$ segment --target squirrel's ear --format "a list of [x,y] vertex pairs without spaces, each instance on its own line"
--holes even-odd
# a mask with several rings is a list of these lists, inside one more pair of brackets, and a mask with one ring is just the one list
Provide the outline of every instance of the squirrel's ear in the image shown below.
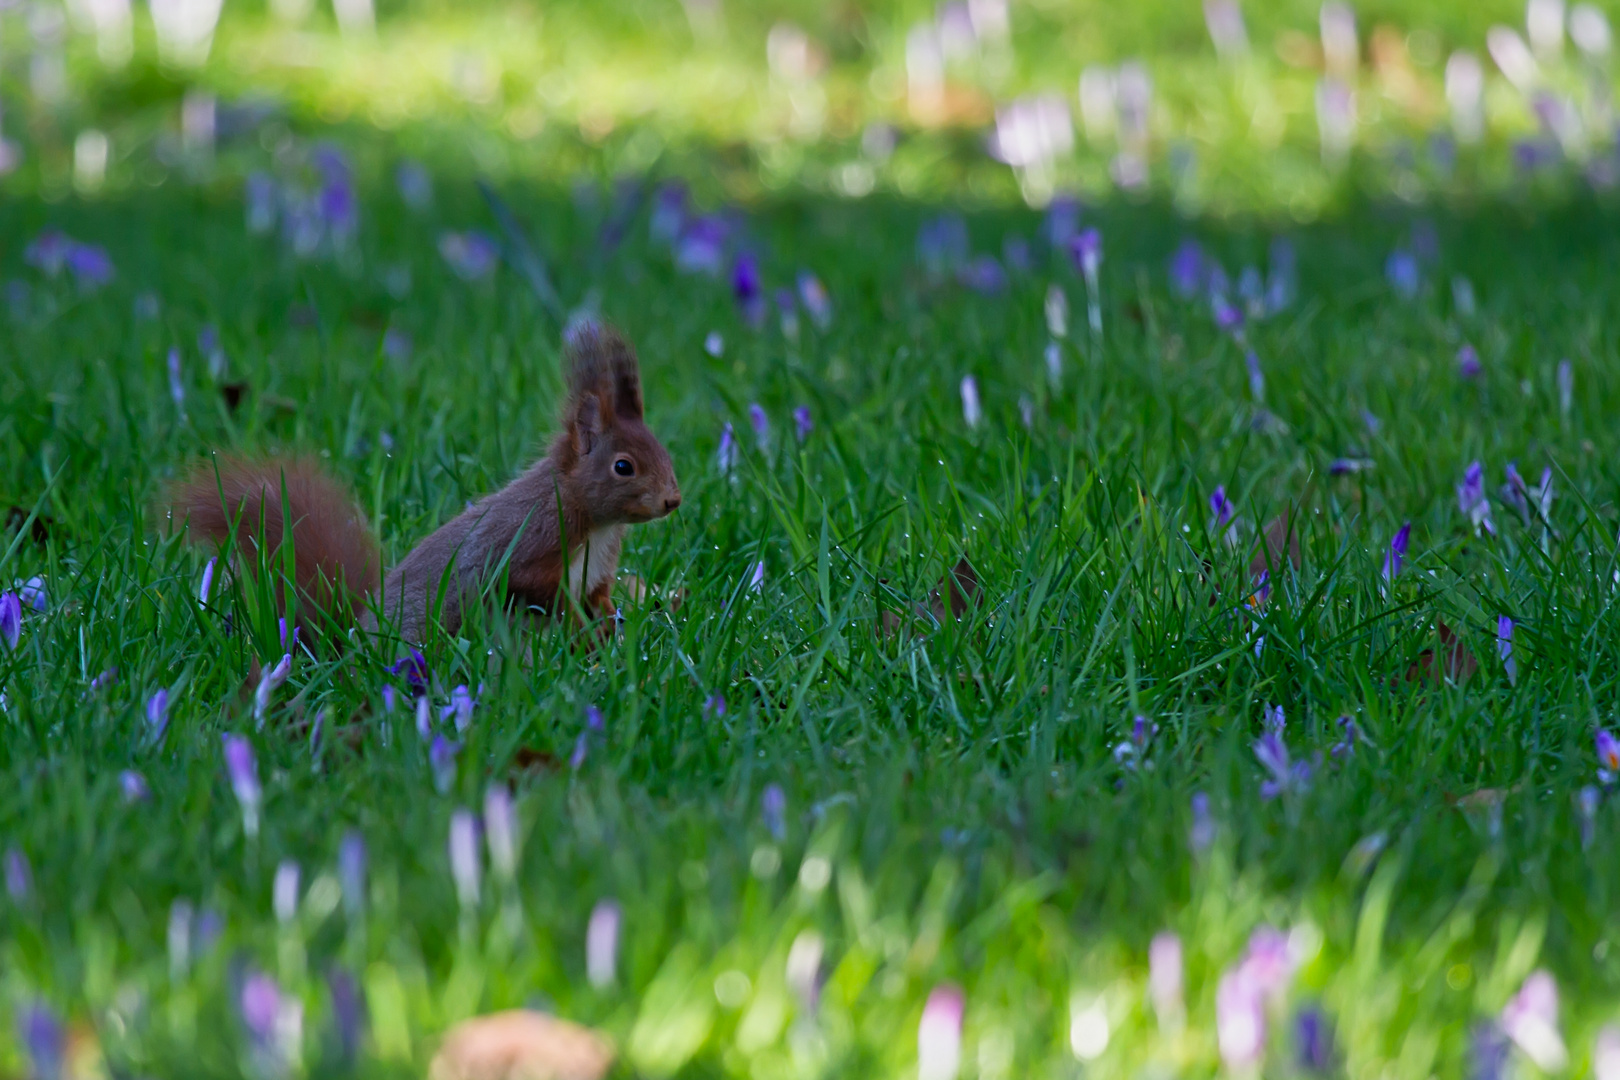
[[576,452],[582,456],[589,455],[602,432],[602,414],[598,397],[594,392],[584,392],[573,403],[568,420],[568,429]]
[[614,403],[616,412],[625,419],[642,420],[644,410],[641,384],[638,366],[632,355],[614,364]]

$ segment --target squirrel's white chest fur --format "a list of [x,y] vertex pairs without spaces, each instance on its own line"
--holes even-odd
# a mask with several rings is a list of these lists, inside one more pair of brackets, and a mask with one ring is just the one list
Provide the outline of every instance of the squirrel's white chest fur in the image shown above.
[[612,526],[593,530],[588,535],[586,542],[572,548],[569,555],[568,574],[569,591],[573,596],[583,598],[614,574],[623,526]]

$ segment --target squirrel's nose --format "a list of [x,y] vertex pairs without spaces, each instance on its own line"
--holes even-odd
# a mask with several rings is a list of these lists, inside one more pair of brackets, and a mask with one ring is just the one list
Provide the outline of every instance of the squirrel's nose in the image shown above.
[[664,509],[666,514],[675,511],[681,504],[681,495],[677,492],[674,496],[666,498],[664,502]]

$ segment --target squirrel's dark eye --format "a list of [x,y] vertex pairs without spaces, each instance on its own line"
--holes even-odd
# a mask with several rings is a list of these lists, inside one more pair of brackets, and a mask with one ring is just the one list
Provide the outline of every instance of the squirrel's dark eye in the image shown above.
[[626,458],[620,458],[614,462],[614,471],[618,476],[625,477],[633,476],[635,472],[634,466],[630,460]]

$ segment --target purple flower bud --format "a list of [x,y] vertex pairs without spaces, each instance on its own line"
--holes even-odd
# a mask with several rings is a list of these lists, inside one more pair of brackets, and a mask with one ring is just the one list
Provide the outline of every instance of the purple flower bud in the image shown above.
[[464,734],[470,724],[476,701],[465,684],[460,684],[451,691],[451,701],[440,709],[440,717],[441,721],[454,717],[456,731],[458,735]]
[[32,1066],[30,1075],[38,1080],[60,1080],[66,1076],[67,1032],[60,1020],[44,1002],[35,1002],[19,1009],[17,1018],[19,1038]]
[[1204,288],[1206,280],[1205,260],[1203,250],[1195,240],[1189,239],[1183,241],[1170,258],[1169,275],[1173,291],[1184,300],[1196,295]]
[[717,719],[726,716],[727,704],[724,696],[717,692],[707,698],[702,707],[702,712],[705,718],[713,717]]
[[254,1043],[262,1049],[272,1049],[276,1044],[279,1024],[283,1010],[282,994],[273,977],[261,972],[252,972],[243,982],[239,1000],[239,1008],[243,1023]]
[[429,677],[429,668],[424,656],[415,647],[410,647],[408,656],[402,658],[388,669],[393,674],[404,677],[408,687],[414,695],[419,697],[427,692]]
[[717,467],[721,474],[729,477],[734,473],[738,459],[738,452],[732,426],[728,421],[722,429],[719,445],[716,457]]
[[1577,805],[1580,816],[1581,831],[1583,848],[1589,847],[1595,838],[1596,824],[1596,816],[1602,797],[1601,791],[1596,786],[1586,785],[1581,788],[1577,795]]
[[1325,1013],[1319,1007],[1307,1006],[1298,1013],[1295,1024],[1297,1057],[1300,1068],[1307,1073],[1325,1074],[1332,1068],[1334,1055],[1331,1025]]
[[677,268],[685,273],[697,272],[719,277],[724,269],[726,241],[729,230],[724,219],[711,215],[688,220],[675,243],[675,260]]
[[1559,1072],[1567,1064],[1568,1054],[1558,1028],[1558,990],[1553,976],[1545,970],[1536,970],[1528,976],[1519,990],[1503,1009],[1500,1020],[1501,1029],[1540,1070],[1547,1073]]
[[1485,492],[1483,466],[1477,459],[1467,467],[1463,483],[1456,487],[1460,511],[1468,517],[1476,532],[1482,528],[1488,534],[1494,536],[1495,530],[1491,520],[1491,508]]
[[610,986],[615,979],[617,953],[622,914],[619,904],[611,899],[604,899],[594,906],[588,921],[586,941],[586,955],[587,977],[591,986],[599,990]]
[[380,694],[382,701],[384,712],[390,714],[394,711],[396,703],[396,693],[394,687],[385,683],[381,688]]
[[782,788],[774,783],[766,786],[761,801],[762,815],[767,827],[773,838],[779,842],[785,837],[785,819],[786,799]]
[[283,860],[278,866],[273,880],[272,899],[272,906],[277,922],[284,925],[291,922],[296,917],[300,888],[300,869],[297,863],[291,860]]
[[148,700],[145,707],[145,715],[150,741],[154,744],[160,743],[164,736],[168,722],[169,700],[169,691],[165,688],[159,688]]
[[250,840],[258,835],[262,793],[257,774],[252,746],[244,737],[227,733],[222,736],[224,755],[228,778],[243,813],[244,832]]
[[977,384],[975,379],[971,374],[963,377],[960,384],[960,391],[964,421],[970,429],[977,427],[982,420],[982,411]]
[[119,773],[120,790],[126,803],[143,802],[150,796],[149,786],[141,773],[133,770],[125,770]]
[[176,407],[182,410],[186,394],[184,386],[181,355],[178,348],[171,347],[167,355],[167,366],[170,396]]
[[733,264],[731,278],[732,292],[745,321],[756,330],[762,325],[765,315],[765,304],[757,259],[749,253],[738,255]]
[[217,558],[211,558],[205,566],[199,590],[199,603],[206,605],[210,596],[217,565]]
[[432,179],[426,168],[414,161],[404,161],[397,167],[395,177],[397,189],[402,199],[411,209],[419,212],[428,209],[433,199]]
[[1252,351],[1246,353],[1246,362],[1250,392],[1254,401],[1258,403],[1264,400],[1265,380],[1258,356]]
[[825,331],[831,325],[832,311],[829,295],[818,278],[810,270],[801,270],[797,277],[798,297],[818,330]]
[[1458,374],[1465,379],[1472,379],[1478,377],[1482,372],[1483,368],[1476,349],[1470,344],[1466,343],[1458,350],[1457,357]]
[[1281,736],[1277,731],[1268,731],[1253,744],[1254,753],[1262,766],[1270,775],[1270,779],[1263,781],[1260,790],[1263,799],[1268,800],[1287,794],[1302,794],[1308,786],[1311,773],[1310,765],[1304,761],[1293,761]]
[[653,206],[649,224],[653,240],[662,243],[671,243],[679,236],[686,218],[687,198],[686,188],[678,182],[669,182],[659,186],[654,195]]
[[1196,855],[1208,850],[1214,841],[1216,830],[1215,822],[1210,812],[1208,795],[1202,792],[1195,792],[1191,800],[1191,809],[1193,821],[1189,834],[1189,845]]
[[1182,942],[1176,934],[1166,931],[1155,936],[1150,945],[1149,954],[1149,995],[1162,1027],[1177,1025],[1184,1014],[1183,991],[1184,979]]
[[486,791],[484,809],[484,820],[491,865],[497,876],[507,881],[512,880],[515,874],[517,855],[516,820],[513,800],[509,791],[504,785],[494,785]]
[[1088,228],[1071,238],[1068,245],[1069,254],[1075,265],[1089,282],[1094,282],[1099,271],[1102,254],[1101,236],[1096,228]]
[[1567,417],[1571,410],[1573,399],[1573,371],[1571,363],[1568,359],[1563,359],[1558,365],[1556,371],[1556,378],[1560,415]]
[[1417,259],[1408,251],[1397,249],[1386,260],[1385,275],[1395,293],[1402,299],[1410,300],[1416,297],[1421,285],[1420,269]]
[[1273,706],[1269,704],[1263,705],[1262,714],[1263,727],[1266,732],[1281,735],[1286,728],[1286,720],[1284,710],[1281,705]]
[[441,795],[447,794],[455,780],[457,768],[456,760],[461,748],[459,743],[448,740],[441,735],[435,735],[429,749],[429,761],[434,780],[435,787]]
[[15,592],[0,593],[0,636],[9,648],[15,650],[20,640],[22,620],[22,606],[20,598]]
[[1209,499],[1210,508],[1214,518],[1214,527],[1218,529],[1230,523],[1235,515],[1235,506],[1227,496],[1224,485],[1217,485]]
[[470,811],[458,808],[451,816],[449,835],[449,857],[451,872],[459,902],[464,909],[476,908],[480,897],[480,863],[478,851],[478,823]]
[[415,707],[415,721],[416,729],[420,738],[425,741],[429,740],[433,734],[433,726],[430,699],[425,695],[417,699]]
[[706,337],[703,346],[706,353],[713,358],[718,358],[722,356],[724,351],[724,338],[718,331],[710,331]]
[[1000,264],[993,256],[983,255],[969,260],[961,265],[957,272],[958,281],[965,287],[974,292],[984,295],[999,295],[1008,288],[1008,279]]
[[763,561],[755,563],[752,569],[748,589],[753,592],[761,592],[763,587],[765,576],[765,565]]
[[337,1037],[340,1060],[352,1067],[358,1059],[362,1041],[364,1018],[364,1009],[362,999],[354,977],[341,968],[334,967],[328,971],[327,980]]
[[1223,294],[1213,294],[1211,298],[1212,311],[1218,328],[1226,332],[1235,332],[1243,326],[1244,316],[1241,309],[1231,304]]
[[807,440],[812,431],[814,426],[809,406],[799,405],[793,411],[792,416],[795,427],[796,438],[801,443]]
[[289,652],[273,667],[263,672],[255,692],[254,703],[254,716],[257,724],[262,725],[264,714],[276,689],[284,683],[290,674],[292,658]]
[[750,404],[748,410],[749,420],[754,432],[757,444],[761,450],[766,449],[769,443],[770,429],[769,418],[763,407],[758,402]]
[[1348,757],[1353,755],[1355,746],[1360,737],[1360,731],[1352,718],[1348,716],[1340,716],[1338,722],[1341,732],[1341,740],[1331,748],[1331,754],[1335,757]]
[[461,232],[443,232],[439,238],[439,249],[442,256],[455,274],[463,280],[470,282],[481,280],[489,276],[495,269],[499,259],[499,249],[495,241],[486,234],[475,231]]
[[45,612],[48,608],[48,598],[45,581],[43,577],[37,575],[31,577],[20,586],[17,592],[20,604],[26,608],[31,608],[38,612]]
[[364,839],[357,829],[346,832],[340,844],[338,855],[338,875],[346,909],[351,919],[358,918],[364,909],[366,894],[366,875],[367,857]]
[[1386,585],[1401,573],[1408,550],[1411,528],[1411,522],[1405,522],[1392,538],[1384,562],[1382,575]]
[[111,281],[115,273],[112,262],[106,251],[99,246],[75,243],[67,253],[67,264],[81,290],[89,291],[104,285]]
[[965,1001],[961,988],[948,984],[934,987],[925,1004],[918,1031],[918,1080],[956,1080],[960,1066],[962,1025]]
[[1498,619],[1497,634],[1497,642],[1498,654],[1511,686],[1516,684],[1517,666],[1513,647],[1514,621],[1506,615],[1500,615]]
[[33,878],[30,864],[25,854],[18,847],[7,848],[4,858],[4,874],[6,891],[13,902],[23,904],[29,901],[33,892]]
[[117,682],[118,673],[117,666],[106,669],[92,679],[88,687],[88,693],[94,694]]
[[1607,785],[1612,784],[1620,777],[1620,742],[1605,729],[1599,729],[1596,735],[1596,751],[1599,762],[1598,776],[1601,782]]
[[41,233],[29,244],[24,253],[25,262],[43,272],[47,277],[56,278],[67,265],[68,256],[76,242],[57,230],[48,230]]
[[331,178],[321,188],[318,207],[334,246],[340,249],[346,248],[352,241],[359,224],[358,200],[351,180],[345,176]]

